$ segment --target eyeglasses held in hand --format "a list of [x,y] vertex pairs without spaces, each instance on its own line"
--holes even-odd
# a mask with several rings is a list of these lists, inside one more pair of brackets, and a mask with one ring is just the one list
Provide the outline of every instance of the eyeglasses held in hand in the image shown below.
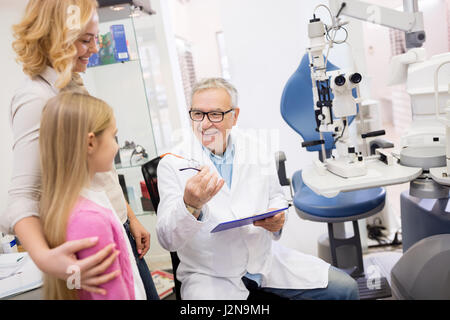
[[194,159],[187,159],[181,156],[171,153],[167,153],[160,156],[161,159],[167,155],[171,155],[181,159],[187,160],[188,162],[188,167],[182,168],[178,170],[180,171],[191,170],[200,171],[201,163]]
[[190,110],[189,113],[191,120],[195,121],[196,122],[200,122],[204,120],[205,115],[207,116],[209,121],[215,123],[217,123],[223,121],[225,114],[226,114],[233,111],[234,110],[232,107],[231,109],[225,112],[219,111],[215,111],[205,112],[198,110]]
[[179,171],[192,170],[194,170],[200,172],[201,170],[197,168],[191,167],[185,167],[187,168],[183,168],[179,169]]

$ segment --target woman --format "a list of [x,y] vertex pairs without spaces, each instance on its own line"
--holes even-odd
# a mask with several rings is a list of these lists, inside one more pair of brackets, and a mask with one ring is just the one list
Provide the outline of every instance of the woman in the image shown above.
[[[107,294],[98,286],[116,277],[117,273],[102,274],[113,262],[116,256],[111,245],[88,258],[80,260],[75,259],[75,252],[94,246],[98,239],[87,239],[68,242],[54,248],[49,247],[43,233],[39,216],[39,207],[41,180],[38,139],[39,135],[39,123],[42,110],[47,101],[58,94],[61,90],[74,90],[85,91],[78,73],[86,70],[90,55],[98,51],[96,44],[98,29],[97,1],[93,0],[30,0],[27,6],[25,15],[21,22],[13,27],[15,39],[13,47],[17,55],[17,61],[22,64],[24,73],[28,76],[21,88],[17,90],[12,100],[10,113],[14,141],[13,150],[14,164],[7,208],[0,218],[0,230],[7,233],[15,233],[36,264],[42,271],[64,280],[70,275],[66,271],[76,264],[81,270],[81,285],[83,289],[94,293]],[[158,298],[150,273],[143,258],[150,246],[150,235],[139,222],[125,200],[118,181],[117,174],[114,170],[96,176],[95,182],[104,189],[126,229],[136,256],[139,269],[149,300]]]

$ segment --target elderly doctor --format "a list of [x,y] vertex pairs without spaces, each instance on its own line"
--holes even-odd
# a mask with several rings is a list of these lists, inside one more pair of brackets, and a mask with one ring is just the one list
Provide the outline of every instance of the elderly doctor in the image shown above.
[[[160,198],[157,220],[157,235],[162,246],[169,251],[176,251],[180,259],[176,277],[181,281],[181,297],[188,300],[219,299],[246,299],[249,294],[248,287],[267,291],[288,299],[358,299],[359,295],[356,282],[350,276],[319,259],[282,246],[278,243],[286,217],[285,211],[250,225],[214,233],[210,232],[218,223],[242,218],[255,214],[286,207],[287,203],[278,180],[274,156],[270,154],[254,139],[234,129],[239,115],[236,89],[224,79],[212,78],[203,81],[194,86],[189,113],[193,131],[186,135],[184,141],[159,163],[157,175]],[[194,163],[201,164],[199,172],[195,170],[179,170],[192,167]]]

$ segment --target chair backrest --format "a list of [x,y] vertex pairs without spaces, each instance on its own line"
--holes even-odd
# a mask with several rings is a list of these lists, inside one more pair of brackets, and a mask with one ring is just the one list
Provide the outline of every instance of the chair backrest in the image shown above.
[[[319,134],[316,130],[316,126],[313,97],[309,58],[306,53],[302,59],[300,65],[294,73],[289,79],[284,88],[281,101],[280,111],[283,118],[288,125],[295,131],[302,136],[304,141],[308,141],[319,140]],[[329,151],[335,148],[334,139],[329,132],[324,133],[325,149]],[[339,68],[328,60],[327,65],[327,71],[337,70]],[[321,146],[319,145],[306,147],[307,151],[321,151]],[[354,117],[349,117],[349,124],[353,121]]]
[[[160,200],[158,188],[157,172],[157,168],[159,163],[162,158],[161,157],[157,157],[142,165],[141,169],[151,200],[153,206],[156,214]],[[175,288],[175,294],[177,300],[181,300],[181,295],[180,291],[181,287],[181,283],[176,277],[176,272],[180,261],[176,252],[170,252],[172,265],[172,271],[174,276]]]
[[156,213],[160,201],[157,182],[157,168],[160,161],[162,157],[157,157],[146,163],[141,166],[141,170],[143,175],[146,186],[150,195],[151,200],[153,207]]
[[287,178],[286,173],[286,168],[285,163],[287,159],[285,153],[282,151],[278,151],[276,154],[275,159],[277,167],[278,178],[281,186],[289,186],[291,181]]

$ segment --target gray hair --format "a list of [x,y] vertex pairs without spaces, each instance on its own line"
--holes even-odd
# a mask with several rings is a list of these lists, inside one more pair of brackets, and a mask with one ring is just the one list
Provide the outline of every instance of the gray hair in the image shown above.
[[229,95],[231,99],[232,106],[233,108],[237,107],[238,99],[238,93],[235,87],[230,83],[226,80],[222,78],[206,78],[196,83],[192,89],[191,98],[191,106],[192,104],[192,98],[196,92],[208,89],[219,89],[221,88],[226,90]]

